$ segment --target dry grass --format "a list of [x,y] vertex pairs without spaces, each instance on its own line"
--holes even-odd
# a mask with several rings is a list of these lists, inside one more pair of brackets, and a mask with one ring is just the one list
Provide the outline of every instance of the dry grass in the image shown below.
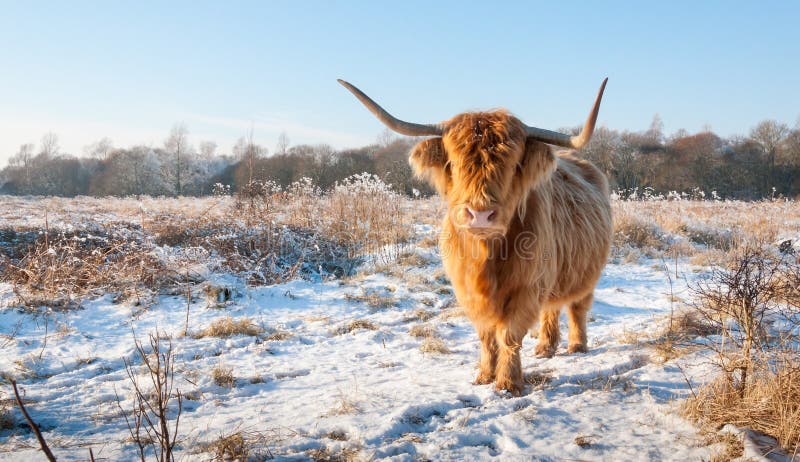
[[374,289],[375,290],[362,289],[361,294],[346,294],[345,297],[348,300],[366,304],[374,309],[384,309],[396,306],[397,300],[391,293],[387,294],[384,290]]
[[324,414],[324,416],[351,415],[361,412],[358,402],[355,399],[340,392],[335,404],[331,409]]
[[324,435],[325,438],[337,441],[347,441],[349,438],[347,433],[343,430],[334,430],[329,432]]
[[531,385],[535,389],[540,389],[545,387],[548,383],[552,381],[553,377],[553,370],[546,370],[544,371],[535,371],[529,372],[524,374],[523,378],[526,383]]
[[404,318],[404,322],[419,321],[425,322],[436,317],[437,313],[433,311],[421,309],[417,309],[412,313]]
[[293,337],[292,333],[285,331],[275,331],[271,333],[266,337],[266,341],[283,341]]
[[648,248],[665,249],[666,245],[664,233],[651,221],[629,213],[619,213],[614,216],[614,244],[615,248],[621,248],[627,245],[642,248]]
[[654,348],[658,361],[665,362],[685,355],[702,347],[694,340],[698,338],[718,334],[719,330],[707,322],[693,310],[681,309],[672,316],[663,320],[663,327],[654,334],[645,340],[644,344],[648,345]]
[[4,405],[0,405],[0,431],[5,430],[9,430],[14,428],[15,424],[12,412],[10,408]]
[[405,252],[398,256],[395,263],[400,266],[423,267],[427,266],[430,262],[424,257],[418,253],[409,251],[410,252]]
[[429,338],[438,337],[437,331],[435,327],[428,324],[418,324],[409,329],[409,333],[412,337],[419,338]]
[[233,369],[229,367],[225,367],[221,365],[218,365],[213,368],[211,373],[213,382],[220,387],[231,388],[235,387],[235,378],[233,373]]
[[236,335],[257,336],[264,331],[249,318],[245,318],[235,320],[229,316],[216,319],[207,327],[193,336],[195,338],[215,337],[224,338],[230,337]]
[[711,455],[709,462],[728,462],[741,457],[744,453],[744,445],[741,437],[732,433],[727,432],[723,433],[716,433],[710,434],[710,438],[704,444],[709,445],[715,444],[719,446]]
[[800,364],[796,354],[784,358],[770,366],[765,366],[757,369],[744,396],[730,375],[724,374],[701,389],[683,404],[683,411],[685,415],[709,429],[715,429],[728,422],[739,427],[747,427],[774,437],[789,453],[800,450]]
[[222,436],[218,439],[208,444],[203,450],[212,453],[217,461],[239,461],[243,462],[247,461],[251,450],[250,444],[246,440],[241,432],[237,432],[230,435]]
[[420,351],[424,353],[449,354],[452,352],[441,338],[435,337],[426,337],[423,341],[420,347]]
[[584,449],[590,448],[592,446],[599,440],[599,436],[595,435],[583,435],[575,437],[574,441],[575,444]]
[[20,258],[15,259],[0,255],[0,280],[12,283],[20,302],[26,306],[44,305],[56,308],[66,309],[78,307],[83,296],[105,293],[124,293],[129,298],[140,299],[143,291],[173,284],[180,279],[179,275],[166,267],[139,238],[131,237],[117,228],[106,232],[58,232],[43,230],[41,235],[30,244],[24,244],[9,255],[17,254]]
[[374,323],[370,321],[361,319],[356,319],[358,320],[353,320],[346,324],[338,328],[334,331],[334,335],[344,335],[360,329],[371,330],[377,330],[378,326]]
[[355,448],[344,448],[334,451],[325,446],[323,446],[308,453],[309,458],[315,462],[356,462],[362,460],[359,449]]

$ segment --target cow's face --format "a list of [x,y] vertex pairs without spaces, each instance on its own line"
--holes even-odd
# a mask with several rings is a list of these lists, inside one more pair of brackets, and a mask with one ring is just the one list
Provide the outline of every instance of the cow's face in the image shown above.
[[504,111],[460,114],[444,124],[447,128],[442,136],[422,141],[412,151],[410,160],[416,174],[428,180],[448,202],[450,218],[457,229],[482,238],[494,237],[505,234],[512,220],[519,214],[523,214],[528,192],[540,182],[551,175],[555,166],[555,159],[551,151],[545,145],[526,136],[524,125],[517,119]]

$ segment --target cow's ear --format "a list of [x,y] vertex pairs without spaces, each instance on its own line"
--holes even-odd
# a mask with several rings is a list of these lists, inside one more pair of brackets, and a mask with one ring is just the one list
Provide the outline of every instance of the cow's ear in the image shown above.
[[450,181],[450,168],[448,162],[448,158],[441,138],[437,137],[424,140],[417,144],[411,152],[409,161],[416,176],[426,181],[434,187],[438,193],[444,196],[448,189]]
[[523,184],[527,188],[535,188],[544,179],[552,175],[556,168],[557,164],[556,157],[550,147],[543,143],[529,137],[526,139],[524,151],[518,167]]

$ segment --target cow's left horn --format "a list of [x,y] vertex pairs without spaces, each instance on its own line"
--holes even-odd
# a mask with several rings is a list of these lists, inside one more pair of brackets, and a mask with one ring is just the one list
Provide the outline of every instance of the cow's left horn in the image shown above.
[[580,134],[576,136],[572,136],[548,130],[526,126],[526,130],[528,137],[545,143],[573,149],[579,149],[588,143],[593,133],[598,115],[601,101],[608,77],[602,83],[591,111]]
[[336,80],[357,97],[367,109],[389,128],[398,133],[409,136],[441,136],[443,132],[443,126],[439,124],[420,124],[403,121],[394,117],[386,111],[360,90],[351,84],[341,79]]

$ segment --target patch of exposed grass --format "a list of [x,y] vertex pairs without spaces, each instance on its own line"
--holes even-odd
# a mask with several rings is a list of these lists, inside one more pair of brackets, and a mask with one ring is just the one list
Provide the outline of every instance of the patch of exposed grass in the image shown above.
[[666,244],[663,232],[655,224],[650,221],[645,220],[631,213],[622,213],[614,216],[614,244],[616,248],[621,248],[627,245],[633,246],[639,248],[651,248],[662,249],[666,247]]
[[10,408],[4,406],[0,406],[0,430],[9,430],[14,428],[14,422],[13,415]]
[[356,462],[361,460],[360,454],[360,450],[356,448],[345,448],[335,451],[333,451],[327,447],[323,446],[308,453],[309,458],[315,462]]
[[215,460],[222,461],[247,461],[251,450],[250,444],[246,440],[241,432],[237,432],[230,435],[222,436],[218,439],[210,443],[206,446],[205,451],[214,454]]
[[404,252],[398,256],[395,264],[403,266],[422,267],[426,266],[430,263],[426,258],[419,254],[415,252]]
[[543,371],[532,371],[524,374],[523,378],[526,383],[532,385],[533,388],[541,388],[545,387],[548,383],[552,381],[552,370],[547,370]]
[[348,434],[343,430],[337,430],[333,430],[325,434],[324,437],[325,438],[337,441],[347,441],[349,438]]
[[229,367],[225,367],[221,365],[216,365],[212,370],[212,379],[215,384],[221,387],[229,388],[233,388],[235,385],[235,378],[233,374],[233,369]]
[[409,334],[413,337],[418,338],[429,338],[438,337],[437,331],[435,327],[428,324],[419,324],[414,326],[409,330]]
[[718,447],[711,455],[709,462],[728,462],[741,457],[744,453],[744,446],[742,438],[738,435],[728,432],[716,433],[712,433],[710,438],[705,443],[705,445],[716,444]]
[[341,326],[334,331],[334,335],[344,335],[360,329],[371,330],[377,330],[378,326],[374,323],[370,321],[362,319],[353,320],[346,324]]
[[293,335],[293,334],[289,332],[285,331],[275,331],[271,333],[266,337],[267,342],[268,341],[281,341],[286,340],[294,336]]
[[800,450],[800,364],[795,356],[782,358],[773,364],[762,364],[760,368],[754,371],[755,376],[751,378],[748,387],[742,390],[731,375],[725,373],[699,390],[683,404],[682,410],[686,416],[708,429],[715,429],[726,423],[730,423],[739,427],[747,427],[774,437],[789,454]]
[[356,401],[350,397],[345,395],[342,393],[338,397],[336,402],[332,408],[327,412],[323,415],[325,416],[348,415],[355,414],[361,411],[360,407]]
[[403,320],[407,322],[417,320],[425,322],[435,317],[437,313],[431,310],[417,309]]
[[364,289],[361,294],[346,294],[345,299],[367,304],[369,306],[374,309],[384,309],[396,306],[397,302],[396,298],[391,294],[387,294],[381,290],[368,290]]
[[441,338],[435,337],[426,337],[423,341],[420,347],[420,351],[424,353],[449,354],[452,352]]
[[196,338],[213,337],[226,338],[236,335],[255,336],[260,334],[264,331],[249,318],[244,318],[235,320],[231,317],[227,316],[215,320],[207,327],[193,336]]

